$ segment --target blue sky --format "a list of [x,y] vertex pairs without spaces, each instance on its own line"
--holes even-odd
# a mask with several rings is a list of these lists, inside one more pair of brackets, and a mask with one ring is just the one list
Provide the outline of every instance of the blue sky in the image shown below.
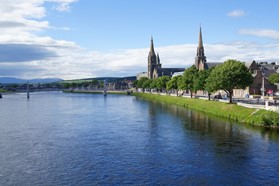
[[147,58],[149,50],[151,35],[154,39],[155,50],[159,53],[163,67],[188,67],[193,64],[198,40],[199,25],[202,29],[205,52],[208,62],[221,62],[231,58],[246,62],[254,60],[258,61],[279,62],[279,5],[278,0],[187,0],[73,0],[0,0],[0,28],[0,76],[9,76],[23,78],[53,77],[67,79],[84,78],[106,76],[130,76],[147,70]]

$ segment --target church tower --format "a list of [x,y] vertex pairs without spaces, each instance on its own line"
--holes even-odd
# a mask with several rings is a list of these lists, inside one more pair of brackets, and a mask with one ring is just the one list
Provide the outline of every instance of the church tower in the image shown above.
[[154,50],[153,38],[151,36],[150,52],[149,50],[148,61],[148,77],[149,79],[153,79],[153,72],[157,65],[157,57]]
[[206,57],[204,54],[204,50],[202,38],[202,33],[201,28],[200,26],[199,38],[198,43],[197,52],[195,60],[195,64],[196,68],[200,70],[204,70],[205,69]]
[[161,68],[160,57],[159,59],[159,54],[157,52],[157,59],[156,60],[157,68]]

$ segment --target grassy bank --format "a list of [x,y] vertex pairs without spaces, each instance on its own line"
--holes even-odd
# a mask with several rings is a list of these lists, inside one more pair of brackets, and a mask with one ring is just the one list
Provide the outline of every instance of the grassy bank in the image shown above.
[[0,93],[3,93],[8,92],[4,89],[1,89],[0,87]]
[[141,97],[148,100],[152,100],[164,102],[183,106],[187,108],[193,109],[207,113],[223,117],[239,122],[244,123],[261,126],[278,127],[279,123],[279,114],[275,112],[260,109],[260,110],[249,108],[242,107],[235,104],[231,104],[213,101],[204,100],[198,99],[193,99],[181,97],[167,96],[162,96],[153,94],[141,93],[133,93],[134,96]]

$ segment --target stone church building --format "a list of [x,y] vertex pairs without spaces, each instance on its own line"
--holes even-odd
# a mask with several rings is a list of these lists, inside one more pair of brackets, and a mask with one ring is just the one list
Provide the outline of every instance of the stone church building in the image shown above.
[[154,49],[153,38],[151,38],[150,51],[149,50],[148,61],[148,68],[147,75],[149,79],[155,79],[162,76],[169,76],[171,77],[174,73],[178,72],[182,72],[185,71],[185,68],[162,68],[162,63],[161,65],[159,55],[158,53],[156,54]]

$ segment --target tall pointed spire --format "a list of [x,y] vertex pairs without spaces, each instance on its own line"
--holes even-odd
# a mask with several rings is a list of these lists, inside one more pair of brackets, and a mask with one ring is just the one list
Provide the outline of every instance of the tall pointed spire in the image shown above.
[[197,52],[197,56],[202,56],[200,57],[204,56],[204,49],[203,45],[202,36],[201,25],[200,27],[199,36],[198,43]]
[[202,35],[201,26],[200,26],[199,39],[199,43],[198,47],[202,48],[203,46]]
[[153,40],[153,36],[151,36],[151,41],[150,48],[150,52],[151,54],[155,54]]
[[208,67],[204,66],[206,65],[206,56],[204,54],[204,49],[203,45],[202,36],[201,26],[200,25],[199,36],[198,41],[197,54],[195,60],[195,64],[197,69],[202,70],[203,70]]
[[153,73],[155,69],[157,66],[157,57],[154,50],[153,38],[151,35],[151,40],[150,49],[148,57],[148,77],[149,79],[153,79]]
[[160,60],[158,52],[157,54],[157,65],[161,64],[160,63]]

